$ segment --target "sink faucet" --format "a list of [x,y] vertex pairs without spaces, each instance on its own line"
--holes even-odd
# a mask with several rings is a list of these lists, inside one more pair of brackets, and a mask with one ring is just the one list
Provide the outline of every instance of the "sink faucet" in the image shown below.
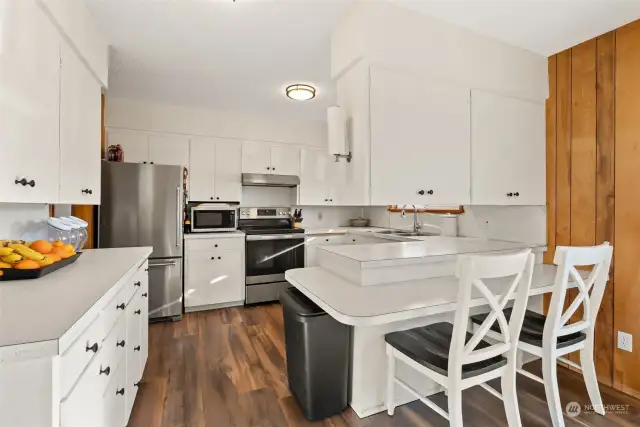
[[[414,218],[413,227],[413,233],[419,233],[421,230],[422,226],[419,221],[418,212],[416,205],[410,205],[412,206],[414,211],[413,214]],[[401,216],[402,218],[406,218],[406,206],[408,205],[403,205],[402,211],[401,212]]]

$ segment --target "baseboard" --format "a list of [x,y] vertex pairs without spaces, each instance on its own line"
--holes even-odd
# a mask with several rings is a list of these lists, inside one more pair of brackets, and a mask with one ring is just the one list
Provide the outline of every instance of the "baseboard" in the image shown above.
[[189,313],[201,311],[205,311],[218,309],[225,308],[235,307],[244,305],[244,301],[242,300],[228,303],[216,304],[198,306],[190,307],[185,307],[185,313]]

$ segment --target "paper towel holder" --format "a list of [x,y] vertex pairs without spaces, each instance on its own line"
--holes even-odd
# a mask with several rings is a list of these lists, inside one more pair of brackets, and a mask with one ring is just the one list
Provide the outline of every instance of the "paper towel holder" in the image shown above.
[[335,162],[339,162],[339,158],[344,158],[350,163],[353,155],[347,146],[347,138],[346,123],[344,111],[340,106],[329,106],[327,110],[328,136],[328,146],[329,154],[335,157]]

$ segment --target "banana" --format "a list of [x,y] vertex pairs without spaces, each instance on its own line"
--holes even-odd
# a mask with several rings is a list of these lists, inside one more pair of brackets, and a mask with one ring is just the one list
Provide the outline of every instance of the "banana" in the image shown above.
[[14,252],[14,249],[6,247],[0,247],[0,256],[4,256],[9,255]]
[[22,256],[16,253],[14,253],[9,255],[8,255],[1,258],[3,262],[5,262],[9,264],[14,264],[22,260],[23,258]]
[[9,240],[0,240],[0,247],[6,247],[10,242]]
[[16,252],[24,257],[24,258],[36,261],[40,261],[44,259],[44,255],[41,254],[33,250],[22,245],[19,245],[14,248]]

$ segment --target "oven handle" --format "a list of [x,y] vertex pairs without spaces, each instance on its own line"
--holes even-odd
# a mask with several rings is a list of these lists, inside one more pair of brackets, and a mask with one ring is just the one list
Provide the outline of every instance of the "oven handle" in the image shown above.
[[246,238],[247,241],[259,241],[280,240],[288,240],[297,239],[303,241],[304,237],[294,234],[283,234],[281,235],[247,235]]

